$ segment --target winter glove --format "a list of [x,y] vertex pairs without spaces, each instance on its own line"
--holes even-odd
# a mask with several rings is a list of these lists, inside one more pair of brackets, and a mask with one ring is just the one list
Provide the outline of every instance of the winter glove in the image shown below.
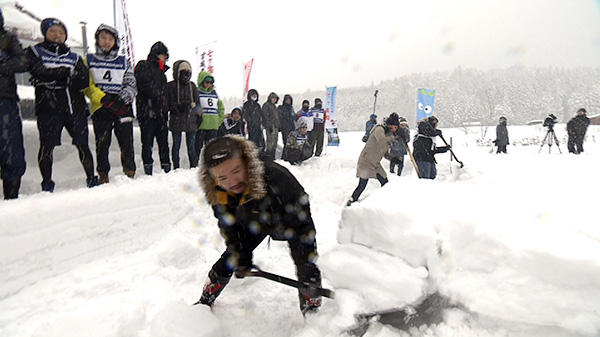
[[252,268],[252,264],[251,262],[247,265],[238,265],[238,266],[235,270],[235,277],[238,278],[243,278],[245,277],[247,272],[249,272]]
[[436,136],[442,136],[442,130],[435,130]]
[[126,114],[128,108],[126,104],[120,99],[106,95],[101,99],[101,103],[102,103],[104,108],[114,114],[115,116],[120,117]]
[[497,140],[493,140],[492,142],[495,146],[497,144]]

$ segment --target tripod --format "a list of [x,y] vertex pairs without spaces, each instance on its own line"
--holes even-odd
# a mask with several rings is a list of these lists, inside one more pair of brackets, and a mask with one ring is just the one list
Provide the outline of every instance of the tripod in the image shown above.
[[559,145],[559,142],[552,127],[549,127],[545,137],[542,142],[539,150],[538,153],[540,153],[542,148],[543,148],[544,144],[547,144],[549,148],[549,153],[551,153],[551,150],[553,142],[555,143],[560,153],[562,154],[562,150],[561,152]]

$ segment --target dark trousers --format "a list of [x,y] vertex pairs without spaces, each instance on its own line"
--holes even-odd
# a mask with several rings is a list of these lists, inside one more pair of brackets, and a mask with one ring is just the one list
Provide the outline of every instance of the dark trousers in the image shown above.
[[[358,201],[359,198],[362,193],[366,187],[368,180],[369,179],[359,178],[359,183],[352,195],[352,201]],[[382,186],[384,186],[388,181],[388,179],[383,177],[379,174],[377,174],[377,178],[381,185]]]
[[313,151],[315,156],[319,156],[322,154],[324,139],[324,130],[317,130],[313,129],[310,133],[310,141],[309,141],[313,147]]
[[[309,282],[317,284],[321,284],[321,277],[320,272],[314,261],[317,256],[317,245],[316,241],[309,243],[303,243],[296,239],[288,240],[288,244],[292,258],[296,267],[297,277],[300,282]],[[225,251],[217,262],[213,266],[210,274],[217,276],[222,280],[229,279],[232,275],[236,266],[232,266],[230,262],[233,256],[233,252]],[[252,251],[264,240],[267,235],[262,235],[256,236],[250,235],[245,248]],[[252,261],[243,261],[246,263]],[[227,282],[220,281],[226,284]]]
[[15,181],[21,178],[25,172],[26,168],[25,153],[23,133],[23,129],[18,102],[16,99],[0,98],[0,172],[2,180],[6,182],[10,182]]
[[112,136],[113,130],[117,140],[121,153],[120,157],[122,166],[124,172],[136,170],[134,151],[133,126],[132,122],[121,123],[118,118],[108,118],[100,114],[102,109],[96,111],[92,117],[95,136],[97,163],[97,172],[107,173],[110,171],[109,152],[112,140]]
[[[51,184],[52,179],[53,154],[54,146],[47,146],[41,145],[38,154],[38,163],[42,178],[42,184],[43,186]],[[78,152],[80,161],[83,167],[88,180],[94,177],[94,167],[92,154],[88,144],[84,145],[76,145]]]
[[160,164],[161,162],[161,168],[166,172],[170,172],[170,157],[168,145],[168,129],[166,120],[159,118],[145,118],[139,120],[141,134],[142,148],[142,159],[144,166],[145,173],[148,175],[152,175],[152,166],[154,161],[152,157],[153,151],[154,139],[156,139],[158,145]]
[[195,141],[195,145],[196,157],[198,158],[200,157],[200,153],[204,145],[208,144],[212,139],[217,138],[218,134],[218,130],[206,130],[200,129],[196,131]]
[[421,179],[435,179],[437,175],[437,171],[436,164],[432,162],[417,162],[417,165],[419,169],[419,174]]
[[252,141],[261,152],[265,149],[265,141],[262,129],[259,128],[257,129],[248,128],[248,140]]
[[400,176],[403,169],[404,161],[404,155],[403,155],[399,157],[393,157],[390,161],[390,172],[393,173],[396,165],[398,167],[397,171],[397,175]]
[[568,143],[567,142],[568,152],[578,154],[584,152],[583,147],[584,136],[579,134],[569,134]]
[[504,145],[498,145],[497,148],[497,152],[495,153],[507,153],[507,144],[502,144]]
[[[196,167],[198,163],[198,157],[196,151],[196,132],[185,132],[186,140],[186,146],[189,160],[190,164],[190,168]],[[171,154],[172,156],[173,168],[176,169],[180,167],[180,152],[182,137],[182,131],[172,131],[172,149]]]

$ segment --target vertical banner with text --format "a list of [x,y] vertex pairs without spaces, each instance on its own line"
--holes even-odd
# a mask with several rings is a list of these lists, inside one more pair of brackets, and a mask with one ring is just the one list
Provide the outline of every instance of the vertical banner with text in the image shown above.
[[244,72],[243,76],[244,84],[243,101],[245,102],[247,99],[247,94],[250,88],[249,89],[249,84],[250,76],[253,64],[254,58],[251,59],[251,60],[244,64]]
[[115,7],[116,13],[115,22],[116,28],[119,32],[120,44],[120,49],[119,53],[126,56],[131,65],[135,66],[134,46],[129,22],[127,13],[125,0],[118,0]]
[[423,88],[419,88],[417,91],[417,112],[416,121],[419,121],[423,119],[433,115],[434,111],[434,106],[435,90],[427,89]]
[[337,124],[338,121],[337,118],[336,102],[337,98],[337,87],[327,87],[326,99],[325,106],[325,127],[327,131],[328,139],[328,146],[339,146],[339,138]]
[[216,41],[212,42],[196,48],[196,63],[199,72],[205,71],[210,73],[214,75],[214,51]]

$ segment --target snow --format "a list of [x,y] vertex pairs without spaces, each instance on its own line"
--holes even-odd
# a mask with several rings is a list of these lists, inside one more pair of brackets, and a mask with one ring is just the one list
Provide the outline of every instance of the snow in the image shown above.
[[[438,155],[438,178],[433,181],[418,179],[407,156],[403,176],[389,175],[390,183],[383,187],[371,179],[359,203],[343,207],[359,180],[355,177],[356,161],[362,148],[362,132],[341,132],[339,147],[327,147],[324,155],[294,167],[284,163],[309,192],[317,235],[324,286],[337,292],[335,300],[324,299],[320,313],[302,319],[295,289],[259,278],[233,279],[212,308],[190,305],[198,300],[209,269],[225,248],[215,220],[197,182],[197,170],[183,169],[146,178],[139,168],[133,181],[122,174],[116,140],[111,151],[111,183],[92,189],[85,188],[84,173],[66,131],[61,145],[54,153],[55,194],[40,193],[40,177],[36,162],[38,144],[35,122],[24,122],[28,166],[19,199],[0,202],[0,336],[67,337],[91,336],[142,337],[183,336],[344,336],[343,331],[354,324],[354,314],[398,307],[417,300],[423,293],[437,290],[466,307],[446,311],[444,322],[405,332],[375,323],[364,336],[492,336],[575,337],[600,335],[600,242],[595,195],[600,183],[594,175],[600,163],[599,126],[590,126],[584,153],[578,156],[567,154],[565,143],[560,144],[561,155],[553,145],[551,154],[532,139],[542,139],[545,132],[540,126],[509,126],[511,142],[533,146],[509,145],[507,155],[490,154],[490,147],[476,146],[479,134],[444,128],[445,139],[453,139],[455,153],[465,165],[462,169],[445,154]],[[268,271],[293,278],[295,270],[285,242],[265,241],[256,249],[254,263]],[[139,133],[135,129],[136,161],[141,167]],[[565,133],[564,124],[554,127],[562,142]]]

